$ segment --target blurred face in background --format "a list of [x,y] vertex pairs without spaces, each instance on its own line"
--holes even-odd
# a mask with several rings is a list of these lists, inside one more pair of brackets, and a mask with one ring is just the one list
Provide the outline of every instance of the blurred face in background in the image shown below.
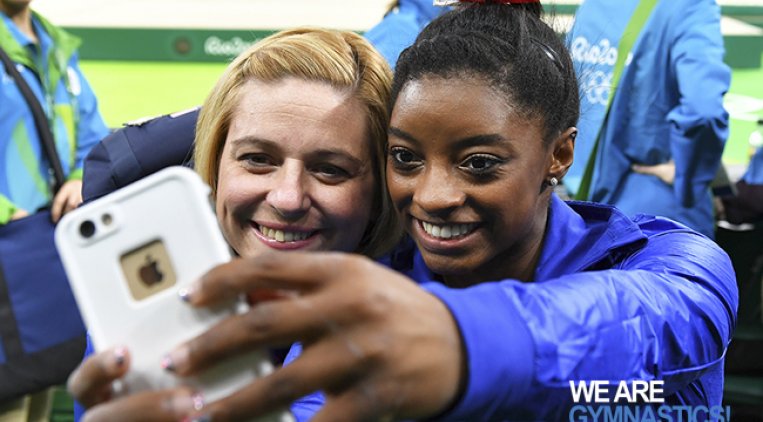
[[0,9],[7,14],[13,14],[18,12],[26,8],[28,8],[32,0],[0,0]]
[[370,221],[375,190],[366,108],[354,97],[327,84],[289,77],[275,82],[248,81],[242,86],[238,104],[234,107],[230,125],[220,159],[216,197],[216,211],[227,240],[240,256],[251,256],[269,248],[283,250],[324,250],[352,252],[357,249]]

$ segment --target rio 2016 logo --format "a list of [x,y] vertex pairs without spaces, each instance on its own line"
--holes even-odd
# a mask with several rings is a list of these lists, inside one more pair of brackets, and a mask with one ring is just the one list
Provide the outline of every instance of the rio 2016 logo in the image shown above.
[[[617,46],[613,45],[610,40],[605,38],[596,43],[592,43],[584,37],[578,36],[571,42],[570,51],[573,59],[578,67],[579,77],[582,91],[589,103],[606,106],[612,86],[613,70],[618,57]],[[630,53],[625,62],[626,67],[632,61],[633,57]]]

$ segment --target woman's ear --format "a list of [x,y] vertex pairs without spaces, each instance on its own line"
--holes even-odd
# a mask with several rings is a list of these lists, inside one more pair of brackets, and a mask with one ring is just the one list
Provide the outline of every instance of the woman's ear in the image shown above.
[[560,180],[565,175],[572,164],[574,156],[574,150],[575,140],[578,130],[574,127],[570,127],[563,132],[553,141],[552,146],[551,164],[548,172],[550,177],[555,177]]

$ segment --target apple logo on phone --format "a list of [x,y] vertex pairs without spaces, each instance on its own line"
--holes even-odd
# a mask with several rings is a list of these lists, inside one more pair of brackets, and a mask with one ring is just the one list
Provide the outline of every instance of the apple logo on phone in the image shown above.
[[128,289],[135,300],[141,300],[146,299],[162,291],[169,289],[177,283],[177,275],[174,270],[171,257],[161,239],[155,239],[127,252],[120,257],[120,264]]
[[140,267],[139,271],[139,275],[140,279],[145,285],[150,287],[161,282],[163,280],[164,274],[160,270],[158,265],[158,261],[154,259],[151,255],[146,255],[146,260],[145,264]]

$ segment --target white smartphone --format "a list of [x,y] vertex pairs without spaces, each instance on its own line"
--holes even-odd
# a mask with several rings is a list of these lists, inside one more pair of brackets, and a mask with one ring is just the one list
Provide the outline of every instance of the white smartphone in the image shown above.
[[[265,351],[256,351],[224,362],[195,377],[180,378],[160,368],[163,356],[181,343],[201,333],[223,318],[245,310],[247,306],[243,300],[214,309],[196,309],[184,303],[178,295],[180,289],[197,279],[214,266],[231,260],[231,252],[221,232],[209,201],[209,188],[194,171],[183,167],[171,167],[156,173],[66,214],[56,228],[55,241],[96,352],[118,345],[126,346],[131,354],[131,368],[122,382],[128,393],[149,389],[165,389],[184,384],[201,390],[207,403],[226,396],[273,370]],[[269,416],[268,420],[289,421],[293,418],[286,411]]]

